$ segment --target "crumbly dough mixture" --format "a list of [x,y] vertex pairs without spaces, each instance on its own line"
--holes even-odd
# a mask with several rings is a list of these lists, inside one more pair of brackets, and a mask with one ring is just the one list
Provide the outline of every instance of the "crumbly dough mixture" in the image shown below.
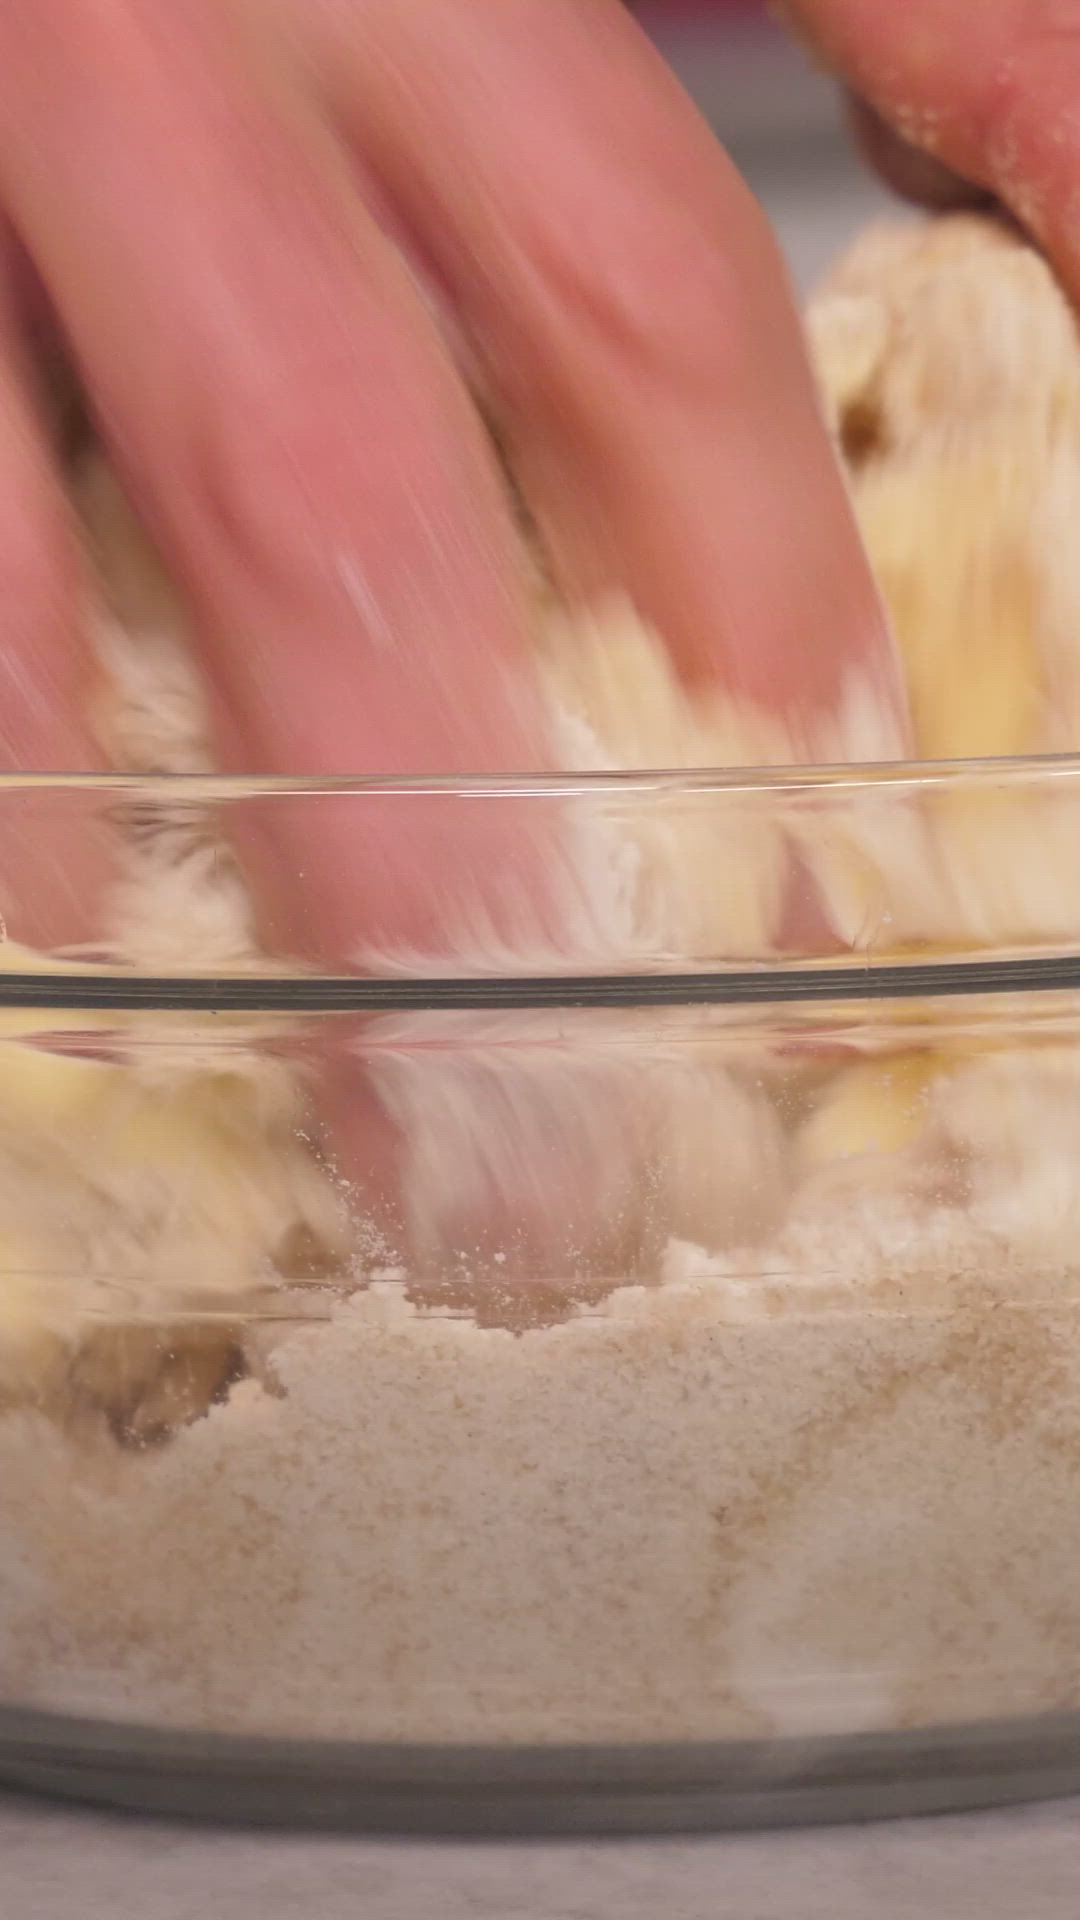
[[[1080,1707],[1080,1287],[1080,1068],[1064,1009],[1050,1007],[1036,1037],[1002,1001],[936,1028],[932,1009],[886,1009],[871,1029],[830,1017],[777,1036],[712,1015],[456,1017],[382,1030],[376,1088],[402,1126],[408,1245],[391,1251],[368,1242],[322,1160],[305,1089],[275,1022],[121,1021],[0,1011],[0,1701],[92,1716],[222,1731],[407,1741],[673,1740],[894,1727]],[[921,754],[1001,754],[1080,746],[1080,581],[1068,530],[1080,522],[1080,354],[1068,308],[1034,254],[987,223],[959,219],[866,238],[814,303],[810,335],[859,514],[903,652]],[[604,907],[598,937],[625,954],[661,929],[673,954],[763,957],[778,950],[792,851],[809,867],[837,941],[875,950],[1074,941],[1080,902],[1068,797],[980,795],[876,806],[828,836],[748,806],[735,849],[693,813],[589,820],[579,857]],[[539,635],[566,757],[600,766],[744,764],[792,757],[762,716],[687,698],[630,607],[570,617],[538,587]],[[118,768],[205,771],[207,731],[178,608],[102,464],[91,460],[75,484],[106,590],[101,725]],[[134,965],[263,968],[242,883],[205,823],[162,810],[132,834],[114,906],[116,951]],[[497,1250],[427,1286],[462,1202],[543,1153],[555,1128],[597,1202],[594,1238],[564,1243],[545,1285],[518,1283]],[[820,756],[882,758],[898,746],[862,689],[853,688]]]

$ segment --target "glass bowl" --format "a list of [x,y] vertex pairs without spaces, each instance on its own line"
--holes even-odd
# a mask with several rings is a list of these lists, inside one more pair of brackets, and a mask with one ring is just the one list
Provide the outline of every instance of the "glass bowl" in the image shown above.
[[[98,829],[127,849],[118,900],[144,885],[160,909],[111,951],[0,952],[0,1781],[101,1802],[215,1818],[405,1829],[614,1831],[830,1820],[1035,1798],[1080,1788],[1080,760],[1026,763],[458,783],[10,780],[0,785],[0,835],[27,874]],[[312,845],[358,850],[347,876],[443,872],[485,904],[487,942],[271,962],[231,949],[205,899],[231,845],[292,847],[301,828]],[[571,845],[587,898],[571,941],[548,938],[541,849]],[[302,953],[310,875],[297,873],[289,937]],[[497,906],[536,935],[516,960]]]

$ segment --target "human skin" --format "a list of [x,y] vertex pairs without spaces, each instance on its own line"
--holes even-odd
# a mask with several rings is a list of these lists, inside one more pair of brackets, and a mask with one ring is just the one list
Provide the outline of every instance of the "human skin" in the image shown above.
[[885,164],[896,186],[931,204],[982,196],[998,200],[1044,249],[1074,300],[1080,292],[1080,242],[1076,219],[1080,169],[1080,0],[983,0],[976,9],[963,0],[907,0],[905,5],[885,6],[874,0],[781,0],[776,8],[864,103],[859,119],[875,158]]
[[[663,636],[684,679],[752,700],[804,740],[839,706],[851,673],[870,675],[886,712],[900,713],[891,648],[817,410],[786,277],[760,214],[719,147],[616,0],[215,0],[151,8],[139,0],[0,3],[0,581],[5,607],[0,763],[13,770],[94,769],[98,753],[82,719],[87,669],[80,565],[34,377],[41,326],[60,321],[109,450],[193,609],[230,770],[333,775],[529,771],[545,765],[517,538],[469,387],[483,387],[569,596],[626,590]],[[861,133],[891,175],[922,194],[989,193],[1014,210],[1077,289],[1080,7],[1075,0],[982,0],[975,29],[969,0],[790,0],[787,16],[859,95]],[[279,853],[282,880],[304,873],[304,939],[338,961],[364,942],[438,944],[445,906],[468,884],[495,899],[521,848],[417,843],[392,863],[363,860],[346,817],[313,835],[299,815]],[[56,940],[86,934],[99,842],[77,858],[70,821],[27,885],[14,839],[0,853],[8,930]],[[544,849],[527,884],[544,892]]]
[[[12,769],[93,767],[96,752],[80,723],[85,662],[75,547],[33,387],[29,308],[36,283],[70,343],[106,445],[191,606],[218,708],[223,763],[236,772],[413,774],[531,770],[545,765],[517,535],[468,384],[484,386],[568,596],[624,589],[663,635],[687,681],[717,683],[806,730],[837,707],[851,671],[869,673],[887,710],[900,707],[885,626],[818,413],[787,277],[757,206],[639,27],[611,0],[188,0],[168,9],[126,0],[0,4],[0,205],[7,213],[0,389],[10,422],[0,465],[0,583],[6,583],[4,758]],[[304,938],[339,961],[363,941],[438,944],[441,908],[465,883],[499,895],[499,849],[439,846],[436,865],[419,842],[392,863],[365,861],[344,816],[309,839],[301,822],[280,851],[285,873],[304,872]],[[85,907],[85,862],[82,894],[56,918],[43,871],[8,920],[63,939]],[[73,863],[68,843],[57,851],[57,882]],[[544,890],[546,854],[538,848],[533,887]]]

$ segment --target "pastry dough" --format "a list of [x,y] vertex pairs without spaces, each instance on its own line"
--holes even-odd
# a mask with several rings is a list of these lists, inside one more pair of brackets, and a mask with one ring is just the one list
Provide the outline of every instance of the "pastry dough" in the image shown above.
[[[865,235],[810,306],[808,325],[828,415],[844,458],[856,512],[901,650],[918,750],[925,760],[993,758],[1080,751],[1080,346],[1074,314],[1044,260],[1016,234],[990,219],[960,216]],[[1034,783],[1005,778],[921,800],[917,820],[920,850],[881,831],[864,850],[872,888],[889,901],[889,939],[900,951],[928,944],[947,948],[1028,951],[1075,945],[1080,919],[1080,796],[1072,776]],[[1036,1121],[1042,1095],[1060,1140],[1069,1079],[1076,1112],[1080,1077],[1059,1057],[1050,1078],[1034,1045],[1023,1057],[959,1060],[955,1045],[932,1055],[858,1066],[836,1081],[799,1145],[801,1164],[817,1168],[831,1145],[842,1162],[861,1144],[856,1178],[866,1179],[869,1161],[897,1186],[923,1179],[931,1163],[968,1166],[975,1196],[991,1163],[1018,1193],[1012,1161],[1059,1165],[1061,1157]],[[909,1080],[920,1092],[914,1106],[899,1089]],[[1002,1023],[1022,1011],[1001,1000]]]

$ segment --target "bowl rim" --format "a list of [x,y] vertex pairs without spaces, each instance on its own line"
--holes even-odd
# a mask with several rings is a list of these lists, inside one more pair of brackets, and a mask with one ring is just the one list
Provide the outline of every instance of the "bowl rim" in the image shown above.
[[[91,950],[23,971],[0,969],[0,1008],[251,1014],[504,1011],[512,1009],[755,1008],[820,1005],[825,1023],[847,1003],[1039,995],[1045,1005],[1080,992],[1080,924],[1074,938],[1019,948],[994,943],[896,956],[855,945],[822,955],[696,961],[672,954],[583,968],[546,957],[542,971],[487,973],[451,964],[415,971],[322,971],[295,962],[253,971],[201,968],[154,975]],[[776,803],[778,814],[830,798],[842,805],[866,796],[1063,791],[1080,784],[1080,753],[999,758],[733,768],[627,769],[428,776],[292,776],[180,773],[0,774],[0,831],[5,798],[17,801],[84,796],[122,812],[125,804],[158,804],[169,811],[250,803],[270,809],[288,801],[400,802],[433,799],[449,802],[554,802],[574,797],[648,803],[689,796],[723,805]]]
[[[112,966],[66,971],[0,972],[0,1010],[126,1014],[150,1013],[253,1017],[324,1015],[538,1013],[685,1012],[714,1009],[768,1018],[770,1009],[798,1009],[823,1030],[842,1020],[850,1025],[861,1003],[1001,1002],[1011,996],[1030,1007],[1035,996],[1060,1018],[1062,1000],[1074,1021],[1080,1014],[1080,952],[1053,952],[1030,958],[965,956],[880,964],[865,954],[848,953],[799,965],[764,961],[748,967],[703,966],[699,970],[488,975],[430,973],[406,977],[357,974],[198,972],[165,976]],[[897,1033],[895,1047],[915,1044]]]
[[915,789],[925,791],[940,787],[1080,780],[1080,753],[987,758],[796,764],[781,766],[595,769],[404,776],[373,773],[329,775],[268,775],[229,773],[0,773],[0,799],[9,794],[88,793],[213,800],[234,800],[238,798],[444,796],[454,797],[555,798],[576,794],[693,792],[798,794],[806,791]]

